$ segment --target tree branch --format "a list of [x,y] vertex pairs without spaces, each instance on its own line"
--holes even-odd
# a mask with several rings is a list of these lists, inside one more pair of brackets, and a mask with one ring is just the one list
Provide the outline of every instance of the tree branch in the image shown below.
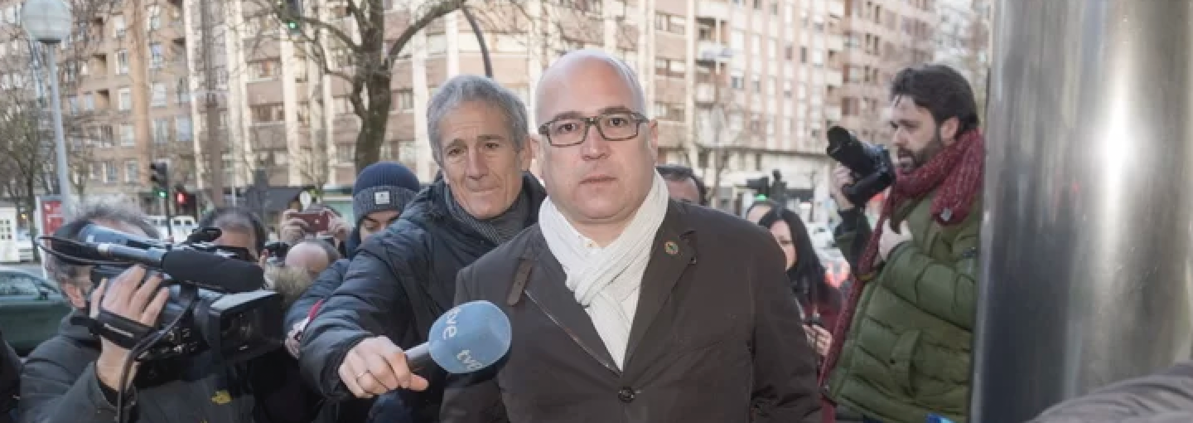
[[465,5],[466,0],[443,0],[435,4],[425,13],[404,29],[397,39],[392,43],[385,57],[386,63],[391,65],[403,49],[415,35],[432,22],[450,13],[459,9]]

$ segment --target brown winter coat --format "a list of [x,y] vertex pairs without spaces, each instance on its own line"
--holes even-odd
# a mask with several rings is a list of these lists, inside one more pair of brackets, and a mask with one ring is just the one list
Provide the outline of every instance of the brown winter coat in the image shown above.
[[565,285],[565,273],[547,247],[539,226],[534,226],[458,273],[457,303],[486,299],[503,308],[513,326],[513,345],[504,362],[493,371],[455,380],[445,393],[441,420],[446,423],[500,422],[537,423],[680,423],[703,422],[732,423],[820,422],[814,353],[808,346],[784,271],[784,259],[773,237],[762,228],[728,214],[697,206],[672,202],[656,238],[645,275],[627,349],[625,371],[618,370],[588,316]]

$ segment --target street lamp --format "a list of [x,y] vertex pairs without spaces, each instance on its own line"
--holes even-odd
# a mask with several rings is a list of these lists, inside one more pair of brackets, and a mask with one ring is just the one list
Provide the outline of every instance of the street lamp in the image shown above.
[[62,119],[62,110],[60,102],[59,83],[56,55],[56,48],[59,43],[70,35],[73,25],[70,6],[62,0],[27,0],[22,7],[21,18],[22,24],[30,37],[46,46],[46,58],[49,68],[51,92],[51,111],[55,136],[57,175],[63,213],[73,211],[66,148]]
[[467,6],[462,6],[460,9],[470,26],[478,42],[484,66],[485,74],[488,78],[493,78],[493,70],[485,38],[477,21]]

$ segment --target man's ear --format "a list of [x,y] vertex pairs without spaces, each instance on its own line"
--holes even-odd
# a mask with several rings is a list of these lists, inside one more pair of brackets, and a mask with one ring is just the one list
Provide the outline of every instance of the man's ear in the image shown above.
[[959,118],[955,117],[951,117],[942,122],[939,128],[941,139],[946,141],[946,145],[952,143],[956,138],[959,127]]
[[536,157],[538,157],[539,152],[538,137],[534,134],[527,136],[523,150],[520,154],[520,170],[527,171],[531,169],[531,165]]
[[658,162],[658,121],[653,119],[648,122],[648,139],[649,151],[650,151],[654,162]]

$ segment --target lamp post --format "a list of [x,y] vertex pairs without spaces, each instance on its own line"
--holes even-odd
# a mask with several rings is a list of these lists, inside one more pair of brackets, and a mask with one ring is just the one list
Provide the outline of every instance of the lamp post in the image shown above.
[[62,0],[27,0],[22,8],[21,16],[22,24],[30,37],[46,46],[46,58],[50,75],[52,119],[55,138],[57,175],[63,213],[72,211],[73,201],[70,192],[70,182],[60,100],[58,73],[56,57],[56,46],[69,35],[73,25],[70,6]]
[[493,70],[485,38],[477,21],[467,6],[460,7],[460,9],[470,26],[474,34],[478,41],[485,71],[485,75],[489,78],[493,78]]

